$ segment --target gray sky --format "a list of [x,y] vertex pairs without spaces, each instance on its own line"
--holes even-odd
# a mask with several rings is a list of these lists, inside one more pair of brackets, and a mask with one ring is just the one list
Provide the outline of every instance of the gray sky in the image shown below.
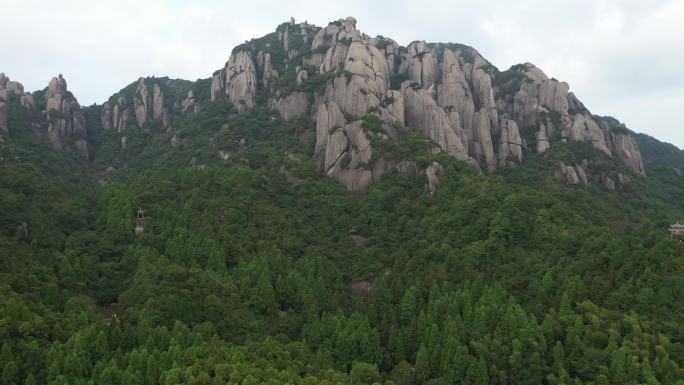
[[544,0],[460,1],[396,0],[384,1],[276,1],[254,0],[236,2],[215,0],[173,1],[150,0],[76,1],[0,0],[0,69],[12,79],[22,82],[27,90],[43,89],[52,76],[63,72],[71,90],[83,105],[100,103],[138,77],[152,75],[193,80],[209,76],[226,61],[232,47],[246,40],[272,32],[279,23],[289,20],[290,16],[324,26],[329,21],[348,16],[357,17],[357,28],[372,36],[379,34],[390,37],[405,45],[414,40],[456,42],[472,45],[501,70],[528,60],[543,69],[547,75],[568,82],[572,90],[594,114],[615,116],[629,127],[684,148],[684,129],[678,115],[684,104],[684,0],[579,0],[557,1]]

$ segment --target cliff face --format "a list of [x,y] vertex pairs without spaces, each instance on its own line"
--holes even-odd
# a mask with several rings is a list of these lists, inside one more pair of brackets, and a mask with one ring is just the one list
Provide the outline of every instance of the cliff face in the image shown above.
[[10,129],[8,122],[8,106],[10,99],[14,99],[29,112],[28,116],[32,117],[32,126],[37,129],[46,129],[44,132],[52,146],[59,150],[74,149],[84,160],[89,158],[88,144],[86,140],[87,131],[84,113],[76,98],[67,89],[67,82],[61,74],[51,79],[46,89],[34,93],[24,92],[24,87],[19,82],[11,81],[4,73],[0,73],[0,136],[9,137]]
[[[487,172],[494,172],[498,167],[515,165],[523,161],[526,154],[543,154],[557,141],[586,142],[609,157],[619,159],[638,177],[646,174],[638,147],[631,133],[596,119],[570,91],[567,83],[548,78],[540,69],[529,63],[515,66],[506,71],[499,71],[473,48],[456,44],[414,42],[405,47],[386,37],[372,38],[356,30],[356,19],[347,18],[330,23],[324,28],[292,22],[281,25],[275,33],[246,43],[235,48],[224,68],[213,75],[211,86],[211,100],[227,99],[242,113],[253,107],[259,94],[269,95],[269,105],[287,121],[309,113],[316,121],[316,143],[314,159],[321,170],[341,181],[351,190],[364,191],[369,183],[392,167],[370,167],[368,161],[373,150],[372,144],[363,138],[361,119],[371,114],[382,120],[385,136],[391,140],[396,134],[395,125],[405,126],[418,132],[435,144],[435,151],[444,152]],[[306,84],[316,80],[324,86],[302,92]],[[521,135],[521,130],[534,133],[532,137]]]
[[142,129],[149,123],[158,123],[165,129],[170,127],[173,114],[184,114],[195,113],[199,111],[199,103],[196,99],[190,82],[165,78],[139,78],[137,82],[128,86],[113,96],[102,105],[101,122],[103,129],[112,129],[120,133],[130,126],[134,126]]
[[[569,90],[568,84],[549,77],[529,62],[501,72],[471,47],[450,43],[430,43],[415,41],[405,47],[386,37],[370,37],[357,30],[355,19],[350,17],[332,22],[324,28],[293,21],[279,25],[275,32],[235,47],[224,66],[205,81],[190,82],[165,78],[141,78],[114,95],[102,106],[101,127],[120,133],[122,146],[127,142],[123,132],[130,127],[148,129],[157,126],[169,131],[174,119],[198,112],[203,102],[224,100],[233,105],[238,113],[245,113],[261,103],[289,121],[308,115],[315,134],[313,160],[321,171],[341,182],[351,191],[365,191],[373,180],[395,168],[412,169],[393,155],[378,150],[378,142],[399,140],[401,130],[408,129],[418,133],[430,143],[433,152],[442,152],[466,162],[474,168],[490,174],[503,167],[513,167],[531,156],[542,156],[560,142],[585,142],[607,158],[619,160],[634,177],[646,176],[638,145],[631,133],[615,121],[594,116]],[[15,93],[26,108],[42,109],[48,121],[48,137],[55,147],[62,148],[67,137],[85,134],[85,122],[79,105],[66,89],[66,83],[61,76],[52,80],[45,94],[45,105],[36,105],[33,95],[24,92],[22,86],[2,75],[0,79],[0,135],[8,136],[8,98]],[[603,183],[607,175],[592,175],[586,165],[561,163],[556,177],[571,184]],[[630,176],[613,174],[612,179],[630,180]],[[76,145],[87,155],[87,142]],[[429,172],[424,166],[419,172]]]

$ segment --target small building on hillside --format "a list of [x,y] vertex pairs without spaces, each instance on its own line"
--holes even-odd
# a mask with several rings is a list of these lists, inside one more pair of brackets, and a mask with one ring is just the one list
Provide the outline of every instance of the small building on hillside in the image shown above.
[[671,235],[671,237],[676,237],[684,239],[684,224],[680,224],[679,222],[674,223],[676,224],[671,224],[669,228],[669,231]]
[[144,230],[144,211],[140,208],[137,212],[135,227],[134,232],[135,230],[135,235],[138,236],[142,234]]

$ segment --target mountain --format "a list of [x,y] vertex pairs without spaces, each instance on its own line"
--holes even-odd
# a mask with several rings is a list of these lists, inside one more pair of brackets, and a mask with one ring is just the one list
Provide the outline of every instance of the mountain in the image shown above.
[[667,232],[669,224],[684,217],[682,151],[642,134],[635,134],[613,117],[593,115],[564,84],[527,62],[501,72],[472,48],[461,44],[414,42],[405,47],[386,37],[369,37],[357,30],[353,17],[321,27],[293,21],[279,25],[275,32],[234,47],[222,69],[199,81],[141,76],[101,104],[81,108],[60,74],[42,90],[27,93],[19,82],[0,77],[0,384],[59,384],[432,384],[684,384],[684,302],[684,246]]

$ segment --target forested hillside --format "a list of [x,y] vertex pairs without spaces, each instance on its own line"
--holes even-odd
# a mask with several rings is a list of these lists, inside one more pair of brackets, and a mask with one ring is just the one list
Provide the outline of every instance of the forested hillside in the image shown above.
[[[285,118],[263,93],[255,97],[253,106],[208,96],[209,81],[187,82],[147,78],[125,88],[108,104],[83,108],[88,135],[64,136],[58,148],[44,138],[45,127],[19,99],[8,98],[9,136],[0,146],[0,384],[165,384],[300,384],[473,385],[496,384],[684,384],[684,244],[667,233],[669,223],[684,217],[684,179],[670,162],[650,163],[664,145],[640,146],[645,162],[643,177],[634,158],[613,156],[589,141],[551,138],[553,145],[538,152],[533,138],[524,149],[525,162],[500,162],[485,174],[468,159],[435,149],[435,141],[398,123],[394,139],[383,138],[384,122],[370,112],[358,123],[381,157],[368,159],[370,165],[393,159],[407,167],[390,167],[359,193],[321,169],[317,159],[317,121],[309,114]],[[157,107],[121,119],[130,95],[148,90],[162,96]],[[583,165],[588,169],[599,183],[574,183],[558,173],[560,165]],[[144,233],[134,236],[137,210],[144,210]],[[607,138],[620,138],[624,129],[606,126]],[[87,160],[76,150],[79,139],[87,142]],[[317,78],[305,84],[315,88],[332,79]],[[343,168],[353,171],[351,155]],[[605,182],[610,175],[615,179],[611,190]]]

